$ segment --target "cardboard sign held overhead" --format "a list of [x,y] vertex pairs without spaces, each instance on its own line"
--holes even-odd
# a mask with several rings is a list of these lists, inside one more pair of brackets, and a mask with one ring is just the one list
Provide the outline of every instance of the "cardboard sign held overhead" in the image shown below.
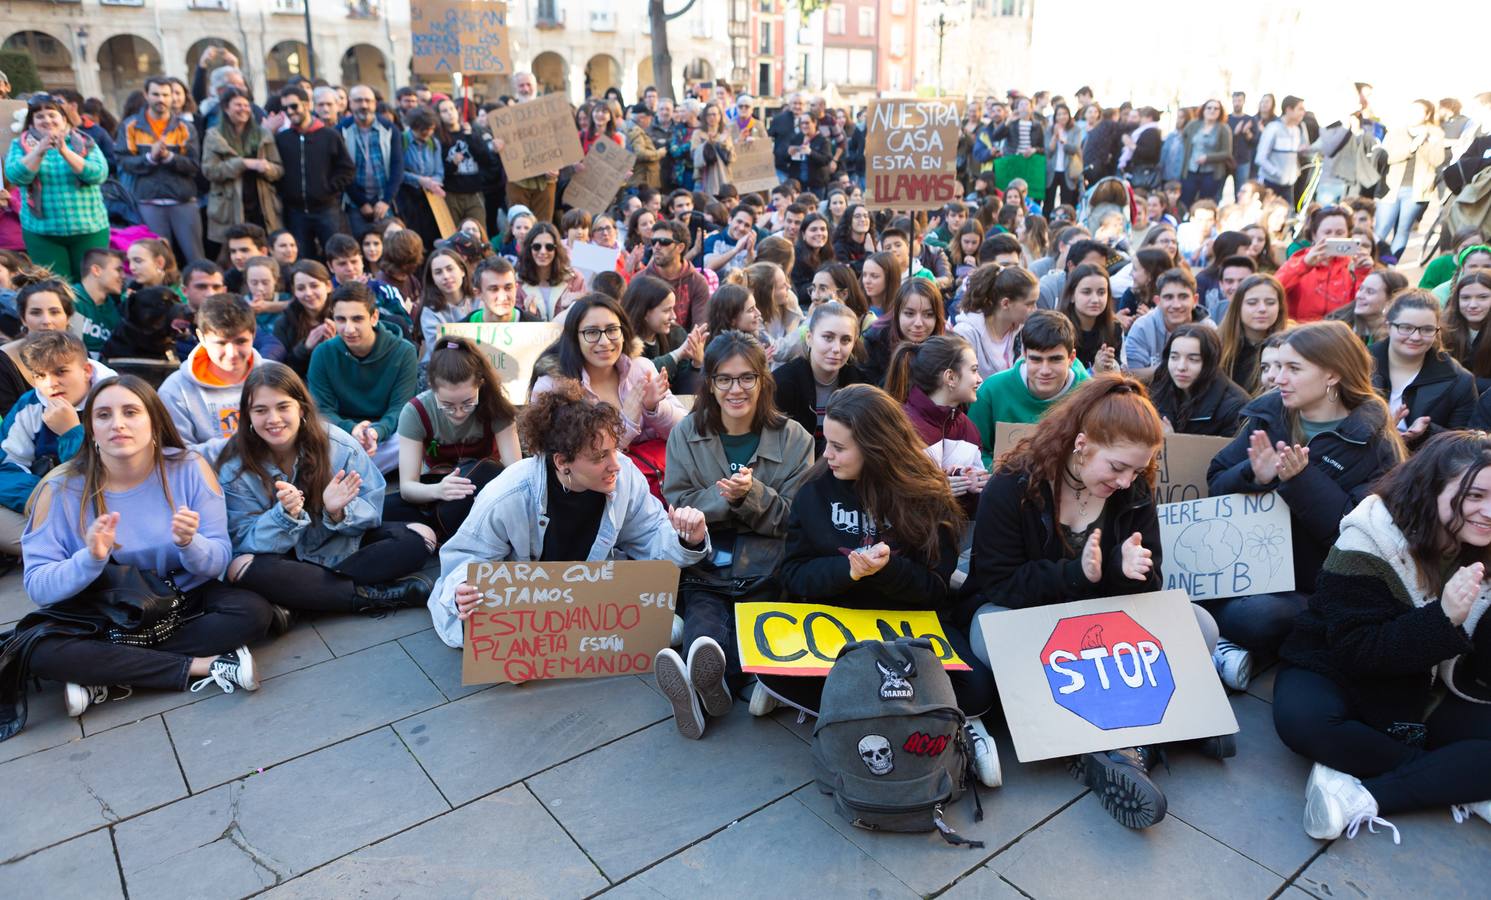
[[776,174],[773,148],[770,140],[758,136],[747,145],[738,135],[735,142],[736,156],[731,168],[733,182],[741,193],[772,190],[780,181]]
[[801,603],[751,602],[735,604],[737,643],[743,671],[794,676],[826,676],[842,647],[848,643],[861,640],[890,640],[901,637],[927,637],[946,669],[966,671],[969,665],[959,658],[947,639],[936,613],[931,611],[877,611],[840,608]]
[[1187,598],[1180,590],[1089,600],[1002,612],[979,619],[1018,759],[1025,762],[1135,746],[1230,734],[1240,730]]
[[1273,491],[1255,494],[1231,494],[1190,501],[1159,505],[1158,512],[1163,550],[1162,571],[1165,588],[1184,590],[1194,600],[1200,600],[1289,591],[1295,588],[1291,516],[1286,502]]
[[558,339],[563,325],[558,322],[482,323],[464,322],[441,324],[440,334],[465,337],[477,342],[479,348],[488,356],[504,383],[504,388],[509,400],[515,405],[525,405],[534,364],[545,350]]
[[[1195,435],[1171,434],[1166,436],[1159,458],[1154,491],[1156,505],[1208,497],[1207,471],[1213,457],[1231,441],[1226,438]],[[1015,445],[1019,439],[1034,432],[1035,424],[999,422],[995,427],[993,456],[996,460],[1001,454]]]
[[583,158],[573,115],[567,98],[561,93],[546,95],[531,101],[488,112],[488,122],[494,136],[506,142],[500,154],[509,180],[530,178],[574,164]]
[[954,101],[874,99],[868,111],[865,153],[868,176],[866,202],[871,209],[919,210],[938,208],[961,197],[961,187],[956,176],[956,155],[960,124],[958,105]]
[[410,14],[412,66],[415,74],[439,76],[459,72],[466,76],[507,76],[513,72],[507,29],[507,3],[502,0],[411,0]]
[[602,137],[596,141],[585,156],[583,170],[576,173],[569,182],[564,194],[564,202],[573,208],[581,209],[595,216],[604,213],[611,205],[618,191],[624,186],[636,160],[636,154]]
[[669,645],[680,569],[667,560],[539,563],[492,562],[467,565],[466,581],[481,590],[484,600],[466,623],[463,651],[462,681],[465,685],[558,678],[582,678],[650,672],[654,653]]

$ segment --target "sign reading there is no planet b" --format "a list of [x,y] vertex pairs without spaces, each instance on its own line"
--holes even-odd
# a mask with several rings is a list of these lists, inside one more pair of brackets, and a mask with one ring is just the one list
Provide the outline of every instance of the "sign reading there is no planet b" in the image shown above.
[[1251,494],[1231,494],[1160,505],[1158,511],[1163,551],[1161,568],[1164,588],[1184,590],[1193,601],[1289,591],[1294,589],[1291,518],[1286,502],[1274,492]]

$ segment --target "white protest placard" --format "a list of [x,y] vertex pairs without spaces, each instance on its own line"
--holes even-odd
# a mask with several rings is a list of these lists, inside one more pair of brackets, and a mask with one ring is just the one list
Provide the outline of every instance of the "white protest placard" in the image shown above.
[[569,247],[570,263],[573,268],[585,274],[587,283],[594,274],[604,271],[614,271],[621,254],[620,248],[609,247],[587,242],[577,242]]
[[542,353],[559,338],[562,328],[561,322],[480,323],[465,322],[441,324],[440,334],[465,337],[477,342],[479,348],[486,353],[503,380],[508,399],[515,405],[525,405],[534,364]]
[[1157,506],[1163,547],[1162,570],[1164,588],[1183,590],[1193,601],[1289,591],[1295,589],[1291,519],[1287,503],[1273,491],[1254,494],[1230,494]]
[[1018,760],[1025,762],[1128,747],[1231,734],[1240,730],[1186,594],[1173,591],[1088,600],[1000,612],[979,619]]

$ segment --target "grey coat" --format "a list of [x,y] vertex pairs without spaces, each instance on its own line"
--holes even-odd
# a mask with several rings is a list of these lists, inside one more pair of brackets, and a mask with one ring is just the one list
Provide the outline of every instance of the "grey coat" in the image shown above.
[[1225,120],[1219,121],[1209,134],[1203,132],[1203,122],[1198,119],[1188,123],[1184,131],[1185,152],[1182,172],[1183,176],[1190,173],[1193,160],[1199,160],[1201,165],[1198,171],[1208,173],[1220,182],[1227,178],[1229,163],[1233,160],[1232,133]]
[[695,411],[683,419],[669,435],[663,493],[674,507],[690,506],[703,512],[709,526],[744,530],[767,537],[785,538],[792,501],[813,462],[814,440],[801,425],[789,418],[782,427],[763,429],[757,451],[750,462],[753,486],[738,505],[729,504],[716,486],[717,481],[730,476],[729,463],[717,434],[700,435],[698,428],[701,413]]

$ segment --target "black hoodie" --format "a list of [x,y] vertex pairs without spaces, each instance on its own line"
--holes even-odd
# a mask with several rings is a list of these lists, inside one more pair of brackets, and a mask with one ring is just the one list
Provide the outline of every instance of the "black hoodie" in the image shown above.
[[341,203],[343,193],[355,180],[355,166],[339,133],[313,118],[310,130],[304,131],[291,127],[277,132],[274,138],[284,166],[284,175],[278,183],[280,194],[286,208],[312,212],[333,208]]
[[[1431,419],[1425,439],[1446,430],[1464,429],[1469,424],[1477,405],[1478,395],[1474,376],[1447,352],[1439,349],[1426,355],[1418,374],[1403,391],[1401,402],[1410,410],[1404,424],[1410,425],[1423,415]],[[1390,341],[1380,341],[1367,348],[1374,361],[1372,380],[1374,388],[1386,402],[1391,396],[1388,358]]]
[[1252,431],[1265,430],[1271,443],[1293,442],[1281,397],[1276,389],[1253,400],[1242,409],[1243,426],[1234,439],[1213,458],[1207,476],[1210,496],[1232,493],[1260,493],[1275,489],[1291,508],[1295,590],[1312,593],[1322,563],[1338,535],[1340,521],[1369,493],[1373,482],[1399,462],[1395,442],[1384,433],[1389,426],[1378,405],[1359,405],[1335,428],[1316,435],[1308,444],[1310,455],[1308,466],[1293,478],[1264,485],[1257,484],[1247,453]]

